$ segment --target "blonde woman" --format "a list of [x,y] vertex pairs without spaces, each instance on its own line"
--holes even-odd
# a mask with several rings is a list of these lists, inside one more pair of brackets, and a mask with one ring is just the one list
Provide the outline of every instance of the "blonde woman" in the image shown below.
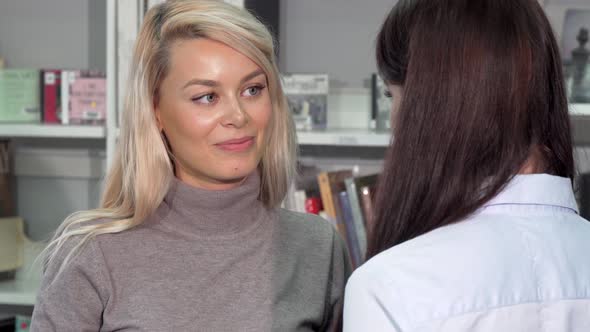
[[278,209],[294,174],[295,137],[276,68],[272,38],[264,26],[248,12],[219,1],[170,1],[155,7],[148,12],[136,44],[117,157],[108,177],[101,209],[78,213],[66,219],[48,249],[44,277],[33,316],[32,331],[320,331],[331,329],[337,320],[344,285],[350,270],[343,242],[328,223],[313,217]]

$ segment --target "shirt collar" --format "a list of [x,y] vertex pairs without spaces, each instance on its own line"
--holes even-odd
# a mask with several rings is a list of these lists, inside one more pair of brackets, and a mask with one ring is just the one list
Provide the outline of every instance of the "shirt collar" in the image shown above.
[[509,182],[503,191],[484,205],[484,207],[504,205],[538,205],[559,207],[569,209],[577,213],[579,213],[577,204],[572,187],[571,179],[545,174],[531,174],[529,175],[517,175]]

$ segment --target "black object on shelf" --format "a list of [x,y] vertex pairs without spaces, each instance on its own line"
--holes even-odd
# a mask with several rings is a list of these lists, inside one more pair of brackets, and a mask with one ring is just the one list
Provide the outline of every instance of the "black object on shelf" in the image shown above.
[[245,0],[244,4],[246,9],[247,9],[261,20],[269,29],[273,35],[275,41],[279,41],[279,32],[280,0]]
[[12,316],[0,316],[0,332],[13,332],[15,331],[16,317]]

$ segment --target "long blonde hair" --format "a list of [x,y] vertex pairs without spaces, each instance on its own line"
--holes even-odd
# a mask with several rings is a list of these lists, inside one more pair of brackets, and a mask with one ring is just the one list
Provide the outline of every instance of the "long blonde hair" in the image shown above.
[[260,200],[269,208],[276,208],[285,197],[295,172],[296,141],[294,129],[280,82],[272,36],[263,24],[247,11],[218,0],[202,0],[196,1],[171,0],[151,8],[147,13],[135,45],[123,113],[117,152],[108,174],[100,208],[95,210],[83,211],[72,214],[62,223],[44,253],[46,268],[55,258],[57,253],[67,241],[74,237],[81,238],[61,263],[60,271],[80,248],[92,238],[102,234],[122,232],[140,224],[162,203],[174,176],[172,162],[164,140],[156,125],[154,110],[160,84],[169,70],[170,49],[173,42],[182,39],[206,38],[229,45],[251,59],[266,73],[273,109],[272,116],[267,129],[268,134],[259,169],[261,179]]

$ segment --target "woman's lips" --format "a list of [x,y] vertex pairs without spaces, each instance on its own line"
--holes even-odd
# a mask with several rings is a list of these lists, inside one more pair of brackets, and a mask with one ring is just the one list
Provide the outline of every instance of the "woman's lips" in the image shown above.
[[250,148],[254,143],[254,137],[250,136],[234,139],[228,140],[214,145],[225,151],[234,152],[241,152],[246,150]]

